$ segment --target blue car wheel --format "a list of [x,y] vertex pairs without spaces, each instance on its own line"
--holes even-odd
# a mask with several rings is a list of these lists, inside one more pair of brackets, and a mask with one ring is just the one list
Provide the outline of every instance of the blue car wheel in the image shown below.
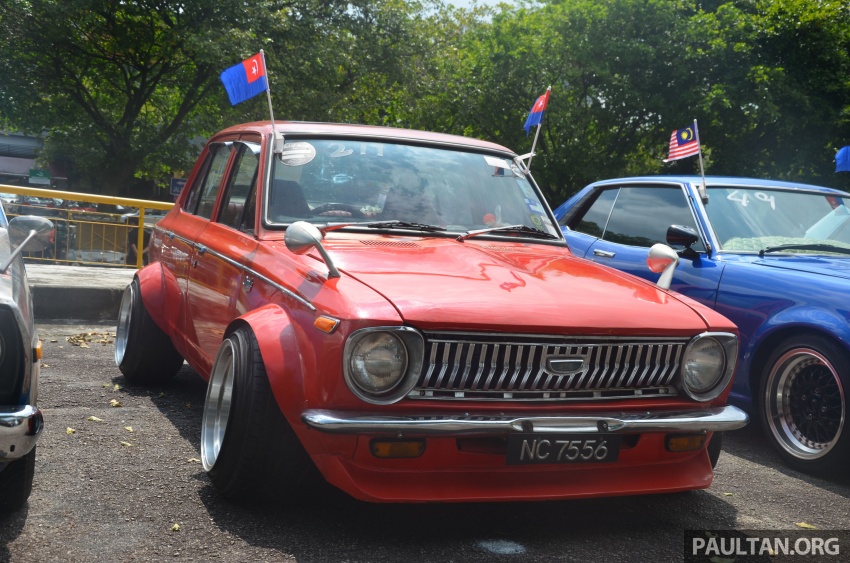
[[833,473],[845,467],[850,447],[850,434],[845,429],[847,414],[846,394],[850,364],[845,354],[827,339],[816,336],[805,336],[786,340],[777,347],[767,363],[762,380],[761,391],[762,404],[761,413],[768,437],[786,462],[794,468],[807,473]]

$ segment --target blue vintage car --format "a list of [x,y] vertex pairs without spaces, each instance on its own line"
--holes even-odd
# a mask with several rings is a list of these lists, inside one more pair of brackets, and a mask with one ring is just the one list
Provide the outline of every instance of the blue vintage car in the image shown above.
[[36,442],[43,428],[42,414],[37,406],[38,382],[41,348],[34,324],[32,299],[23,262],[21,251],[41,251],[51,246],[55,227],[47,218],[32,216],[20,216],[8,221],[0,206],[0,513],[20,508],[29,497],[32,488],[35,464]]
[[679,250],[679,264],[672,277],[670,288],[717,310],[738,325],[741,337],[739,359],[730,402],[743,408],[761,421],[766,435],[788,465],[807,473],[828,474],[847,468],[850,455],[850,430],[846,430],[850,391],[850,193],[813,185],[734,177],[709,177],[685,176],[656,176],[613,179],[590,184],[554,210],[573,253],[653,281],[658,276],[647,268],[647,251],[656,243],[666,243]]

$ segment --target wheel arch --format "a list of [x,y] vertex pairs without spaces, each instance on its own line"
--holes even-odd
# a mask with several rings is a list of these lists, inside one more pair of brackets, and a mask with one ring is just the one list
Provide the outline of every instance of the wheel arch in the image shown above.
[[247,327],[253,332],[258,344],[271,390],[279,407],[292,426],[300,424],[300,418],[296,413],[305,396],[303,381],[304,366],[299,353],[299,345],[293,324],[287,312],[277,304],[268,304],[251,311],[233,320],[226,329],[223,337],[226,338],[240,327]]
[[[161,263],[155,262],[136,272],[135,276],[139,281],[142,302],[154,322],[159,328],[173,339],[179,331],[179,319],[183,319],[183,294],[176,276],[169,270],[163,267]],[[167,311],[177,311],[176,315]]]
[[761,408],[762,399],[759,395],[760,382],[770,354],[782,341],[792,337],[818,336],[826,339],[841,349],[850,357],[850,350],[848,336],[848,326],[838,333],[833,330],[835,326],[821,326],[795,322],[783,324],[761,334],[754,343],[752,347],[753,352],[748,367],[748,382],[753,403],[756,410]]

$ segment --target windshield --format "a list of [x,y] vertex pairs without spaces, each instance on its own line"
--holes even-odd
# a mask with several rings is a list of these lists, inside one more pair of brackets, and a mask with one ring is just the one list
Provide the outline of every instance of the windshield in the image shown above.
[[[709,202],[704,206],[723,250],[732,251],[757,251],[767,248],[789,245],[829,245],[850,248],[850,211],[844,198],[821,193],[758,188],[722,187],[708,188]],[[800,248],[787,251],[801,253],[823,252],[823,249]]]
[[560,233],[549,217],[545,206],[522,170],[510,159],[500,156],[438,148],[389,143],[320,139],[291,141],[285,145],[282,157],[274,159],[273,177],[265,202],[265,220],[269,226],[284,226],[298,219],[321,225],[337,222],[371,224],[381,223],[380,228],[442,227],[448,232],[460,232],[507,225],[523,225],[556,235]]

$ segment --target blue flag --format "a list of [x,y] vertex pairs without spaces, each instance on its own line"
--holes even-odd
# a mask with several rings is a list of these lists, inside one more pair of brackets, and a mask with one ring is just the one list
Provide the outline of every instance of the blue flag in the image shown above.
[[843,171],[850,172],[850,146],[845,146],[838,151],[835,158],[836,164],[836,172]]
[[242,62],[222,72],[220,76],[232,105],[238,104],[267,90],[267,80],[262,53],[259,53]]
[[548,104],[551,88],[548,88],[546,93],[538,97],[531,109],[530,113],[525,123],[524,128],[528,135],[532,126],[538,125],[542,122],[544,111]]

